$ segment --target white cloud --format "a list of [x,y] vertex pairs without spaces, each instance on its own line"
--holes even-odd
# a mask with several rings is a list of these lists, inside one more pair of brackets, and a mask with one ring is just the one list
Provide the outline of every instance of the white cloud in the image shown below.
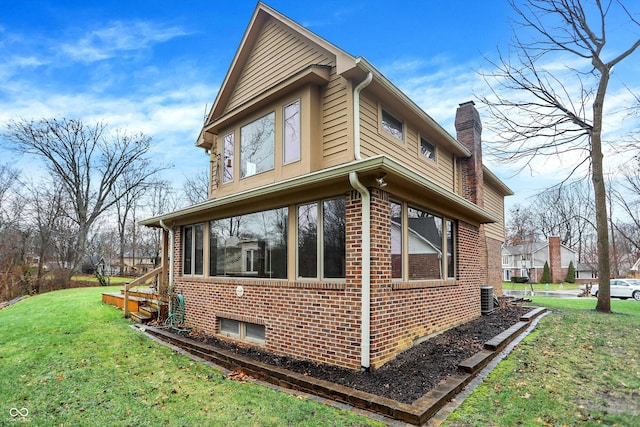
[[61,43],[59,50],[63,55],[75,61],[89,63],[115,57],[123,54],[145,49],[156,43],[160,43],[189,34],[180,27],[168,27],[149,22],[139,21],[127,22],[115,21],[102,28],[93,30],[79,39]]

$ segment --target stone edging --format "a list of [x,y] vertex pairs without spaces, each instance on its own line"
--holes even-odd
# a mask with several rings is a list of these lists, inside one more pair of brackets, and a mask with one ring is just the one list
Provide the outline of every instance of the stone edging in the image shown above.
[[408,404],[307,376],[267,364],[208,345],[187,339],[163,329],[147,326],[139,326],[142,331],[180,348],[191,354],[229,370],[240,369],[251,377],[289,389],[297,390],[341,402],[415,425],[422,424],[432,417],[471,381],[495,356],[528,327],[531,321],[546,311],[544,307],[536,308],[522,316],[519,322],[485,343],[484,349],[459,364],[460,374],[450,376],[413,403]]

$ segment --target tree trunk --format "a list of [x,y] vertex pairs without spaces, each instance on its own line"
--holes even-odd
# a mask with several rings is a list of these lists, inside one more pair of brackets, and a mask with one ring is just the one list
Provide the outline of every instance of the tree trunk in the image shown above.
[[603,67],[597,93],[593,105],[593,115],[594,119],[591,137],[592,181],[594,188],[596,216],[598,258],[598,279],[599,287],[596,311],[610,314],[610,256],[607,205],[606,189],[604,180],[603,165],[602,143],[601,136],[604,98],[606,93],[609,77],[609,70]]

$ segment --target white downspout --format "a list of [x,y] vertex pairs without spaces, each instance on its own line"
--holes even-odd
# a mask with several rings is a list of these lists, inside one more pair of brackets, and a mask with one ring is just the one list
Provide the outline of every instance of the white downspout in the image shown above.
[[[351,186],[360,193],[362,202],[361,213],[361,234],[362,238],[361,247],[362,266],[361,277],[361,371],[368,371],[370,367],[370,305],[371,301],[370,292],[370,247],[371,243],[370,228],[370,194],[366,187],[359,180],[356,172],[350,172],[349,177]],[[372,80],[372,74],[370,71],[366,78],[354,89],[353,98],[354,111],[353,115],[354,143],[354,154],[356,160],[361,160],[360,145],[360,93]]]
[[174,233],[172,228],[167,227],[162,219],[160,219],[160,224],[163,229],[169,233],[169,260],[165,261],[170,262],[169,267],[169,281],[167,289],[168,289],[170,293],[173,289],[174,279],[174,265],[173,261],[174,251]]
[[361,253],[362,259],[361,264],[362,268],[361,275],[361,367],[362,371],[367,371],[370,366],[370,240],[370,194],[366,187],[359,181],[358,176],[356,172],[350,172],[349,177],[350,183],[354,189],[360,193],[362,202],[361,215],[362,219],[361,224],[361,233],[362,237],[361,248]]
[[354,111],[353,118],[354,140],[354,148],[355,160],[361,160],[360,145],[360,92],[367,86],[371,83],[373,76],[371,72],[369,72],[366,78],[354,89],[353,100],[353,107]]

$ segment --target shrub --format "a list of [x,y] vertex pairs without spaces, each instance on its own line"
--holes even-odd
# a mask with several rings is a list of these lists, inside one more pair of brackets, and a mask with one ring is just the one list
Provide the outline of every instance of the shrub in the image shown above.
[[551,281],[550,268],[548,262],[545,261],[545,262],[542,275],[540,279],[540,283],[550,283]]
[[565,282],[570,283],[575,283],[576,281],[576,274],[575,267],[572,260],[570,262],[565,280]]

